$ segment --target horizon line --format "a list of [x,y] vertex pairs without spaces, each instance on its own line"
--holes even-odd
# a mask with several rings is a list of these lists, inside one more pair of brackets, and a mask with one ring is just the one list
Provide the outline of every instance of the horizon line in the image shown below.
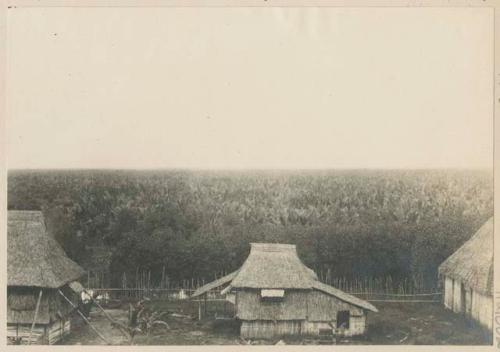
[[274,168],[266,167],[222,167],[218,168],[210,167],[129,167],[70,167],[43,167],[39,168],[35,167],[19,168],[8,168],[5,170],[10,171],[323,171],[346,170],[479,170],[487,170],[491,171],[495,170],[493,165],[489,167],[467,167],[445,166],[413,167],[363,167],[359,166],[347,167],[278,167]]

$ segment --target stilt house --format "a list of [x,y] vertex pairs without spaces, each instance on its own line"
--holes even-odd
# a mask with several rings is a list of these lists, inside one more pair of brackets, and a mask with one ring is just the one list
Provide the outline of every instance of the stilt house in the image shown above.
[[366,320],[368,311],[377,312],[376,308],[369,303],[326,284],[319,282],[316,274],[302,263],[297,254],[295,245],[285,244],[252,243],[250,254],[240,269],[224,277],[199,288],[192,297],[200,296],[215,288],[225,286],[222,292],[235,306],[236,318],[241,320],[240,336],[244,338],[272,338],[290,335],[318,335],[326,331],[334,333],[340,329],[346,337],[363,334],[366,329]]
[[441,264],[439,268],[439,275],[444,287],[444,303],[445,307],[457,313],[463,314],[491,331],[493,323],[493,247],[494,227],[493,218],[490,218],[467,242]]
[[7,343],[12,344],[53,344],[69,333],[71,328],[70,315],[73,308],[63,295],[76,305],[78,301],[78,294],[82,287],[76,280],[84,274],[83,270],[77,264],[67,257],[64,251],[54,238],[50,237],[46,232],[43,214],[39,211],[8,211],[8,256],[7,321]]

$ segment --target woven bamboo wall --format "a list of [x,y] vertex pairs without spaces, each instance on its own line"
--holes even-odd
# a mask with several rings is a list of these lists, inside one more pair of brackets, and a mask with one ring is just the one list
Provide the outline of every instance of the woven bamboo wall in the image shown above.
[[[292,320],[286,321],[272,321],[259,320],[255,321],[243,321],[241,326],[240,333],[241,337],[247,339],[268,339],[294,335],[298,336],[301,335],[318,336],[321,329],[332,329],[332,324],[328,322],[321,322],[299,321]],[[366,316],[350,316],[350,328],[345,330],[344,336],[353,336],[365,334],[366,324]]]
[[[38,297],[39,289],[29,288],[25,288],[9,287],[7,299],[7,322],[11,324],[31,324],[34,318],[36,302]],[[36,323],[39,324],[47,324],[51,321],[59,320],[59,315],[68,316],[73,310],[72,306],[67,303],[55,289],[44,289],[41,300]],[[78,295],[66,285],[61,288],[64,294],[76,304],[78,303]],[[35,301],[34,305],[27,305],[31,301]]]
[[[315,336],[319,335],[320,330],[327,329],[332,329],[332,327],[335,327],[335,322],[318,322],[304,321],[302,324],[301,334],[306,335]],[[350,316],[349,329],[344,330],[344,336],[355,336],[364,334],[366,330],[366,316]]]
[[352,336],[361,335],[365,333],[366,325],[366,316],[364,315],[362,316],[351,316],[350,319],[350,325],[349,329],[345,331],[345,336]]
[[243,338],[259,338],[266,339],[289,335],[318,335],[321,329],[335,329],[338,311],[349,311],[350,315],[349,322],[349,329],[345,329],[345,336],[353,336],[365,333],[366,323],[366,315],[365,310],[340,300],[332,296],[316,290],[287,290],[282,302],[262,302],[258,290],[241,290],[236,293],[237,297],[236,301],[238,317],[243,320],[240,332]]
[[307,321],[320,321],[325,322],[332,321],[336,321],[337,311],[347,310],[350,311],[352,315],[363,315],[363,310],[355,306],[339,300],[334,297],[318,291],[312,291],[307,296]]
[[243,320],[301,320],[306,319],[307,311],[307,294],[311,291],[301,290],[287,290],[283,301],[279,302],[263,302],[260,297],[260,290],[243,290],[236,293],[237,317]]
[[270,321],[258,320],[256,321],[243,321],[241,327],[240,334],[242,338],[251,339],[267,339],[290,335],[300,335],[302,322],[293,320],[281,321]]

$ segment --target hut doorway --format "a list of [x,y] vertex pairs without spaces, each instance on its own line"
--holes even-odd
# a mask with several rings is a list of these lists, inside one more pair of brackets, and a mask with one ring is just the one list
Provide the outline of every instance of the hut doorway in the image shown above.
[[342,328],[349,329],[349,322],[350,312],[348,311],[338,311],[337,314],[337,320],[336,324],[337,328]]

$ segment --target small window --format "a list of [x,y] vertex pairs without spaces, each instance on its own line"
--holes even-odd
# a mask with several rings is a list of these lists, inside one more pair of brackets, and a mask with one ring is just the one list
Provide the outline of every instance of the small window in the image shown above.
[[261,292],[261,299],[264,301],[282,301],[284,298],[284,290],[282,289],[262,289]]
[[349,329],[349,324],[350,312],[348,311],[339,311],[337,314],[337,323],[336,321],[337,328],[340,328]]

